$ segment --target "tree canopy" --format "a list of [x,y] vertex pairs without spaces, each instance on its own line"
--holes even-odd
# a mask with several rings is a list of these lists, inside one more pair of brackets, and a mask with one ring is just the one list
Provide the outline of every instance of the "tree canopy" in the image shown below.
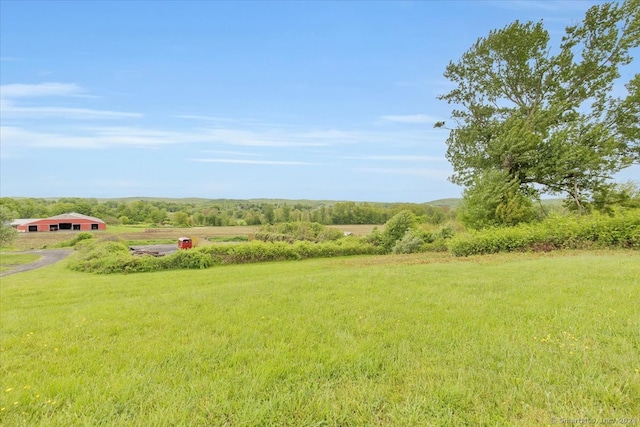
[[11,225],[11,221],[15,218],[15,214],[8,209],[3,206],[0,206],[0,247],[9,246],[15,237],[17,231],[13,229]]
[[530,198],[542,194],[566,194],[579,210],[587,200],[617,172],[640,160],[640,75],[636,74],[626,82],[621,81],[621,69],[632,62],[631,52],[640,45],[640,0],[628,0],[623,3],[605,3],[590,7],[581,23],[567,28],[558,48],[552,47],[550,34],[541,22],[515,22],[480,39],[457,61],[449,64],[444,75],[457,86],[439,98],[453,105],[452,118],[456,123],[447,140],[447,157],[455,170],[451,180],[470,189],[480,184],[485,174],[502,174],[506,183],[515,184],[519,193]]

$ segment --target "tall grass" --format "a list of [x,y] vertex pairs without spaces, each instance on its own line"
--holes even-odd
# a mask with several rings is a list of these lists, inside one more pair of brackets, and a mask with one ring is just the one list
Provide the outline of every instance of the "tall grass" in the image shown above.
[[98,276],[70,271],[59,265],[1,279],[0,391],[0,424],[37,426],[114,425],[347,426],[542,425],[557,419],[638,417],[640,395],[640,255],[633,251],[542,254],[512,254],[455,259],[438,254],[319,259],[298,262],[224,266],[208,270]]

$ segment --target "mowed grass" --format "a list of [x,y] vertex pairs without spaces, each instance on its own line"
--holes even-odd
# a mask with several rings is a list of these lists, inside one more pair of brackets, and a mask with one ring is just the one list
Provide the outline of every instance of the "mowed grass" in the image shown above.
[[35,254],[20,254],[4,253],[0,253],[0,271],[4,271],[18,265],[27,264],[38,260],[42,256]]
[[274,426],[541,425],[580,418],[605,419],[638,418],[640,405],[640,256],[638,252],[604,251],[543,254],[512,254],[454,259],[445,254],[347,258],[217,267],[202,271],[182,271],[129,275],[97,276],[67,271],[62,264],[1,279],[0,423],[7,425],[52,426],[91,425],[146,426],[185,425]]

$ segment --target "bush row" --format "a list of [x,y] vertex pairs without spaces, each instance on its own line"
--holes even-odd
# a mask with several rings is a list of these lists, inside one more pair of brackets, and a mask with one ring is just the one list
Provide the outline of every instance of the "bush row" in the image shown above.
[[91,272],[101,274],[145,272],[181,269],[201,269],[213,266],[212,258],[196,250],[181,251],[162,257],[156,257],[148,255],[140,256],[135,256],[131,254],[127,246],[119,242],[108,242],[96,243],[92,244],[77,246],[78,252],[71,257],[68,264],[69,268],[76,271]]
[[619,213],[614,216],[606,216],[598,214],[582,217],[564,216],[555,216],[534,224],[524,224],[507,228],[493,228],[454,237],[449,243],[448,248],[454,256],[464,256],[493,253],[508,251],[545,251],[569,248],[575,249],[588,248],[633,248],[640,249],[640,210],[633,210]]
[[310,222],[290,222],[264,226],[253,236],[257,240],[272,242],[281,241],[292,243],[295,241],[303,241],[321,242],[338,240],[343,237],[343,232],[337,229],[330,228],[318,223]]
[[244,244],[225,244],[202,247],[191,250],[184,250],[162,257],[144,256],[133,256],[125,244],[117,242],[106,242],[81,245],[77,247],[78,251],[69,261],[69,266],[72,270],[102,274],[144,272],[181,269],[203,269],[214,265],[250,263],[270,261],[301,260],[300,259],[383,253],[382,249],[353,238],[347,238],[337,241],[318,243],[300,241],[293,244],[281,242],[265,242],[255,241]]
[[384,253],[382,249],[354,238],[345,238],[340,240],[318,243],[306,241],[297,241],[292,244],[283,242],[269,242],[253,241],[247,244],[229,245],[214,245],[201,248],[203,252],[211,256],[215,264],[235,264],[274,261],[295,260],[315,258]]
[[89,232],[80,232],[70,239],[65,241],[60,242],[51,246],[54,248],[74,247],[78,243],[82,241],[87,240],[94,239],[94,235]]

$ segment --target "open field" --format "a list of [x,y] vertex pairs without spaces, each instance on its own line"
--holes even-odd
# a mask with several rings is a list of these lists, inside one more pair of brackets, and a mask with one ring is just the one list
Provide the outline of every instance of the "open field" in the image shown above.
[[[115,235],[128,241],[134,241],[138,244],[142,244],[146,241],[153,243],[176,241],[178,237],[186,236],[204,240],[206,239],[227,238],[238,236],[249,237],[260,228],[255,226],[233,226],[178,228],[156,228],[133,226],[108,226],[106,231],[93,232],[97,238],[108,238]],[[57,232],[23,233],[18,233],[13,243],[14,249],[22,251],[50,247],[56,244],[73,238],[78,233],[71,231],[59,231]],[[332,225],[328,227],[350,232],[357,236],[363,236],[369,234],[376,225]]]
[[542,254],[512,254],[454,259],[445,254],[337,258],[266,264],[224,266],[205,270],[107,276],[97,276],[68,271],[61,264],[1,279],[0,396],[0,424],[39,426],[98,425],[362,426],[453,425],[542,425],[563,419],[639,419],[640,396],[640,255],[632,250]]

